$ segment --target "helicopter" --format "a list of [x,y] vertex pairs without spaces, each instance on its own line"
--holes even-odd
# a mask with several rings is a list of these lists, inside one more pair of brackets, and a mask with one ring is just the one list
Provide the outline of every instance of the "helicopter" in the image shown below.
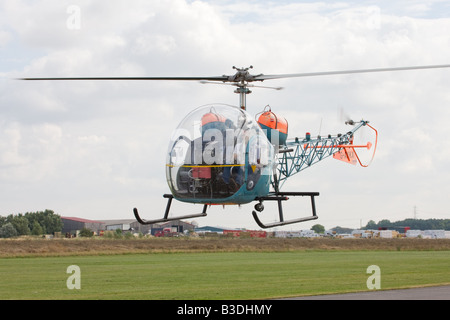
[[[268,88],[278,90],[283,88],[254,85],[253,82],[290,78],[364,73],[446,68],[450,65],[430,65],[422,66],[334,71],[269,75],[249,73],[253,66],[238,68],[234,66],[235,74],[209,77],[87,77],[49,78],[20,78],[24,80],[110,80],[197,81],[203,84],[224,84],[236,87],[235,91],[239,96],[239,107],[225,104],[208,104],[197,108],[188,113],[172,133],[166,154],[166,179],[171,192],[163,195],[167,202],[163,218],[147,220],[141,217],[136,207],[132,210],[138,223],[146,225],[207,216],[207,208],[212,205],[241,205],[256,202],[252,214],[257,225],[264,229],[288,225],[318,219],[315,202],[318,192],[281,191],[285,181],[292,176],[331,156],[335,159],[351,164],[366,167],[371,163],[375,155],[378,139],[378,131],[366,120],[354,121],[349,119],[344,123],[353,127],[344,134],[340,134],[313,137],[308,133],[301,137],[288,138],[288,120],[273,112],[270,106],[266,106],[262,112],[253,117],[247,112],[246,96],[252,92],[249,88]],[[309,197],[311,204],[311,215],[285,220],[283,210],[283,203],[293,197]],[[200,213],[178,216],[169,216],[173,199],[187,203],[204,205]],[[267,223],[261,221],[258,214],[262,212],[266,201],[278,203],[278,221]],[[375,141],[359,144],[354,143],[355,133],[362,128],[369,128],[373,134]],[[362,149],[369,154],[368,161],[363,161],[359,155]]]

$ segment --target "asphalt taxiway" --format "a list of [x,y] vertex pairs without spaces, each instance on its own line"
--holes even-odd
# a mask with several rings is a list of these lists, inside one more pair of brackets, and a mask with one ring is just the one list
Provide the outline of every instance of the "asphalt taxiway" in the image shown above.
[[441,286],[425,287],[404,289],[388,290],[378,290],[362,292],[341,294],[322,295],[298,297],[287,298],[286,300],[450,300],[450,285]]

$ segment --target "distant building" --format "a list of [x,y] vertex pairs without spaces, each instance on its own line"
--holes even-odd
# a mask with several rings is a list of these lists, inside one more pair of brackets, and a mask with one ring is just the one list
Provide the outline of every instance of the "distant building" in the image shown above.
[[450,238],[450,233],[449,231],[441,230],[423,230],[425,231],[419,230],[408,230],[406,233],[406,237],[413,238],[435,239],[441,239]]
[[69,234],[74,235],[79,231],[85,228],[89,229],[98,234],[101,230],[104,230],[104,226],[103,222],[99,221],[75,217],[61,217],[61,218],[63,225],[62,230],[62,234]]
[[119,229],[123,231],[129,231],[135,233],[141,232],[143,233],[146,231],[143,225],[139,224],[136,220],[137,219],[121,219],[117,220],[101,220],[104,224],[104,230],[107,231],[114,231],[117,229]]
[[171,234],[172,233],[185,233],[189,231],[194,231],[196,225],[179,220],[173,220],[175,221],[170,221],[163,223],[155,224],[151,225],[150,231],[146,233],[150,233],[153,235],[164,230],[170,229]]
[[274,233],[274,237],[281,238],[301,238],[303,237],[308,238],[312,238],[319,237],[319,236],[315,231],[311,230],[299,230],[297,231],[275,231]]
[[223,228],[210,226],[204,226],[202,227],[197,227],[195,228],[195,232],[200,234],[205,233],[212,233],[223,234],[224,230]]
[[93,231],[97,235],[101,235],[105,231],[114,231],[118,229],[124,232],[140,233],[145,234],[154,234],[158,231],[170,228],[171,232],[182,233],[186,231],[194,231],[195,226],[192,224],[178,220],[163,223],[148,225],[142,225],[134,219],[99,220],[92,220],[76,217],[60,217],[63,223],[62,234],[71,234],[72,236],[77,234],[77,232],[85,228]]
[[[145,227],[138,223],[135,219],[107,220],[92,220],[76,217],[60,217],[63,223],[62,234],[67,234],[76,235],[77,231],[79,231],[85,228],[93,231],[96,235],[100,235],[103,231],[119,229],[123,231],[140,232],[145,232]],[[151,227],[146,227],[148,230]]]

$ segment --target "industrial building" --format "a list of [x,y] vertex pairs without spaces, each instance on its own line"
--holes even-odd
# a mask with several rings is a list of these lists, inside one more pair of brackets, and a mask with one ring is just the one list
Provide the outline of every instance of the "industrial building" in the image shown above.
[[120,219],[118,220],[101,220],[104,224],[104,230],[107,231],[114,231],[117,229],[119,229],[123,231],[140,232],[144,228],[140,228],[142,225],[138,223],[135,219]]
[[194,231],[195,227],[193,224],[178,220],[173,220],[175,221],[169,221],[165,223],[155,224],[151,225],[151,229],[150,229],[149,233],[153,235],[159,235],[165,230],[169,230],[170,233],[185,233],[189,231]]
[[128,231],[134,233],[150,234],[154,235],[160,231],[170,229],[170,232],[183,233],[186,231],[194,231],[195,226],[192,224],[177,220],[164,223],[148,225],[142,225],[134,219],[104,220],[92,220],[76,217],[60,217],[63,223],[62,234],[74,236],[81,230],[85,228],[93,231],[97,235],[102,235],[104,231],[113,231],[120,228],[124,233]]
[[86,219],[77,217],[61,217],[63,225],[62,230],[62,234],[67,236],[72,235],[70,236],[76,235],[77,231],[84,229],[84,228],[89,229],[98,234],[99,230],[104,230],[104,226],[103,222],[99,221]]

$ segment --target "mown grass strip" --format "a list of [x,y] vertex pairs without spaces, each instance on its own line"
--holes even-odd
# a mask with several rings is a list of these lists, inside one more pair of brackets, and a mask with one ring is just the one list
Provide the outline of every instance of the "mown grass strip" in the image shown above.
[[[218,252],[196,253],[165,253],[89,256],[0,258],[0,299],[184,299],[260,299],[304,295],[350,292],[367,290],[366,281],[369,276],[366,272],[368,265],[378,265],[381,270],[381,289],[385,289],[444,284],[450,283],[450,251],[286,251],[284,252]],[[81,272],[81,290],[69,290],[66,285],[66,281],[69,276],[66,272],[68,265],[79,265]]]

